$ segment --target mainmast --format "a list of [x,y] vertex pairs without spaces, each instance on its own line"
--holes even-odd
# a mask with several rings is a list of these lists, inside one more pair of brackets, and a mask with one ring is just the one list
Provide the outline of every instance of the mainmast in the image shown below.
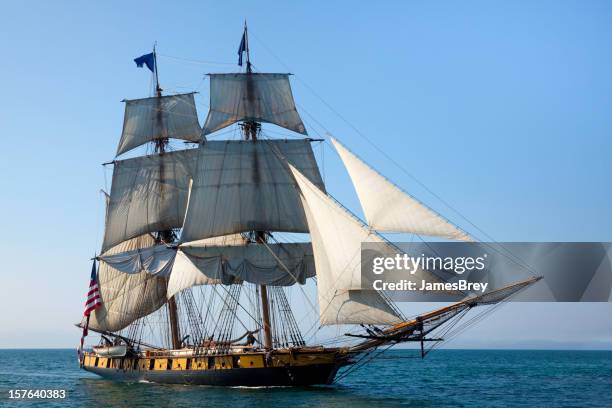
[[[270,314],[270,308],[268,299],[267,286],[262,284],[258,286],[261,299],[262,315],[262,321],[264,333],[264,348],[268,350],[272,349],[273,345]],[[250,79],[252,72],[252,65],[250,59],[250,53],[248,41],[248,31],[246,21],[245,22],[243,36],[238,50],[239,56],[239,65],[242,65],[242,55],[245,51],[247,57],[246,66],[247,81],[246,84],[247,99],[251,102],[254,98],[253,83]],[[254,120],[247,120],[240,124],[245,140],[250,140],[256,144],[259,131],[261,128],[261,124]],[[253,231],[254,238],[257,243],[266,243],[267,239],[267,231]]]
[[[180,334],[178,319],[177,305],[174,296],[167,300],[168,315],[170,330],[171,345],[173,349],[177,349],[181,347]],[[156,83],[156,87],[155,91],[157,99],[157,113],[156,118],[159,129],[164,129],[163,122],[162,89],[159,82],[157,61],[156,54],[156,48],[155,44],[153,49],[154,65],[154,71]],[[166,131],[162,136],[154,141],[155,147],[155,152],[163,155],[169,142],[168,135]],[[174,241],[175,237],[174,231],[170,230],[159,231],[157,234],[157,241],[167,243]],[[161,180],[164,180],[164,163],[160,159],[159,171]],[[159,183],[159,192],[162,199],[165,193],[164,188],[164,183]]]

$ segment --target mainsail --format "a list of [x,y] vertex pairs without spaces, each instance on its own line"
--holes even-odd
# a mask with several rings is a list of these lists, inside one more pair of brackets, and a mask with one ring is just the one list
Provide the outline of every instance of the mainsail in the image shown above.
[[201,138],[201,130],[198,120],[193,93],[182,94],[130,100],[126,100],[123,130],[116,154],[120,155],[132,149],[148,142],[170,138],[180,139],[197,143]]
[[388,232],[404,232],[445,238],[453,240],[471,241],[472,239],[469,235],[403,191],[374,170],[335,139],[331,138],[333,144],[340,156],[350,176],[353,183],[369,226],[377,231]]
[[234,74],[210,74],[210,109],[202,132],[203,136],[221,129],[239,121],[254,121],[271,123],[301,134],[307,134],[303,123],[296,109],[288,76],[290,74],[260,73],[238,73]]
[[181,238],[185,242],[246,231],[280,231],[306,233],[308,229],[299,195],[288,169],[287,162],[291,163],[319,188],[324,187],[309,140],[301,140],[260,140],[256,142],[244,141],[209,141],[201,145],[195,173],[189,198],[189,203]]
[[120,243],[143,234],[166,230],[182,226],[187,203],[189,183],[194,171],[197,154],[197,149],[190,149],[123,160],[114,162],[114,170],[111,190],[107,213],[105,233],[102,248],[103,252]]
[[[154,268],[151,262],[140,262],[141,269],[135,265],[139,262],[130,262],[133,266],[128,274],[124,271],[128,270],[125,253],[133,255],[139,251],[148,252],[151,248],[155,248],[155,240],[149,235],[144,235],[124,242],[108,250],[101,258],[98,273],[98,281],[103,305],[92,313],[89,324],[92,329],[111,332],[121,330],[139,318],[146,316],[158,309],[166,302],[166,286],[167,278],[161,273],[152,274],[147,268]],[[115,254],[122,254],[125,262],[119,262]],[[105,258],[111,261],[109,263],[105,262]],[[113,265],[121,267],[117,270]],[[156,269],[162,266],[158,263]]]

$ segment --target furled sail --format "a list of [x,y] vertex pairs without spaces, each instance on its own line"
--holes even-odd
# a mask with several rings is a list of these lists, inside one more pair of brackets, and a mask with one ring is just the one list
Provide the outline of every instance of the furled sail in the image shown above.
[[161,139],[172,138],[196,142],[201,141],[201,130],[198,120],[193,93],[173,95],[132,100],[126,101],[123,129],[116,155],[119,155],[148,142]]
[[[129,253],[135,251],[147,251],[151,248],[155,248],[155,240],[149,235],[145,235],[126,241],[108,250],[102,257],[102,261],[99,265],[98,280],[102,301],[102,306],[94,311],[91,316],[89,325],[92,329],[112,332],[120,330],[136,320],[153,312],[162,306],[166,301],[166,286],[167,278],[159,274],[151,274],[146,269],[139,271],[133,268],[129,274],[114,267],[109,263],[105,262],[103,258],[118,260],[115,255]],[[123,270],[127,269],[126,263],[118,262],[113,262],[115,266],[120,266]],[[152,268],[154,264],[145,262],[148,268]]]
[[[320,323],[324,325],[361,323],[368,324],[391,324],[399,322],[401,318],[385,300],[375,291],[361,290],[361,242],[377,242],[382,244],[382,249],[387,247],[379,236],[366,228],[356,219],[291,165],[291,170],[299,187],[311,236],[317,274],[317,285],[320,313]],[[389,246],[388,250],[392,252],[395,250]]]
[[304,284],[307,278],[315,276],[314,260],[310,243],[280,243],[270,244],[229,245],[225,246],[181,245],[168,285],[168,299],[180,291],[193,286],[219,283],[228,284],[244,282],[277,286],[289,286],[297,283]]
[[197,168],[192,185],[181,240],[185,242],[240,232],[257,230],[295,232],[303,233],[308,231],[300,198],[287,166],[287,162],[291,163],[319,188],[323,188],[323,184],[309,140],[260,140],[256,142],[248,141],[209,141],[200,146]]
[[453,240],[472,241],[470,236],[393,184],[365,163],[336,140],[331,138],[332,142],[339,154],[346,167],[354,185],[367,221],[369,226],[378,231],[391,232],[405,232],[423,235],[441,237]]
[[203,136],[221,129],[239,121],[247,121],[268,122],[304,135],[308,134],[296,108],[287,74],[257,73],[237,73],[235,74],[210,74],[210,109],[202,132]]
[[172,270],[173,263],[177,252],[175,248],[170,248],[163,244],[145,248],[139,248],[125,252],[103,255],[99,257],[100,261],[121,272],[129,274],[134,274],[142,272],[157,276],[165,277],[169,277]]
[[107,213],[105,233],[103,243],[103,252],[111,247],[124,241],[146,233],[166,230],[182,226],[187,203],[189,183],[193,173],[198,149],[185,150],[118,161],[114,165],[113,179]]

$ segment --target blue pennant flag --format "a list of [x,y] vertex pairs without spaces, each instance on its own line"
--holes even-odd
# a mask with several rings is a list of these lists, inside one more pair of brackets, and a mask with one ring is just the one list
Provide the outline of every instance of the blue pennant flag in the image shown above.
[[155,57],[154,53],[149,53],[151,54],[146,54],[134,59],[135,64],[136,63],[137,67],[143,67],[143,65],[146,65],[148,69],[152,72],[155,72]]
[[238,65],[241,66],[243,65],[242,58],[243,58],[243,54],[246,50],[247,44],[246,34],[246,30],[245,28],[240,44],[238,52],[239,57],[238,61]]

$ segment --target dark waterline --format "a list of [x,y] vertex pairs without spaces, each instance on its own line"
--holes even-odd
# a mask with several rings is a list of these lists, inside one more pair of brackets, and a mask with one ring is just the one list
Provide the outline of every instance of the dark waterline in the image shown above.
[[[165,406],[178,407],[186,406],[293,407],[309,407],[326,406],[343,408],[401,406],[431,407],[448,406],[533,406],[612,407],[612,351],[478,350],[442,350],[433,352],[424,360],[419,359],[415,350],[392,350],[331,387],[250,389],[146,384],[126,384],[107,381],[79,369],[75,350],[54,349],[50,350],[34,349],[30,350],[0,350],[0,406],[43,406],[76,407],[86,406],[135,407]],[[63,400],[38,400],[20,401],[8,399],[10,389],[66,389],[67,398]]]

